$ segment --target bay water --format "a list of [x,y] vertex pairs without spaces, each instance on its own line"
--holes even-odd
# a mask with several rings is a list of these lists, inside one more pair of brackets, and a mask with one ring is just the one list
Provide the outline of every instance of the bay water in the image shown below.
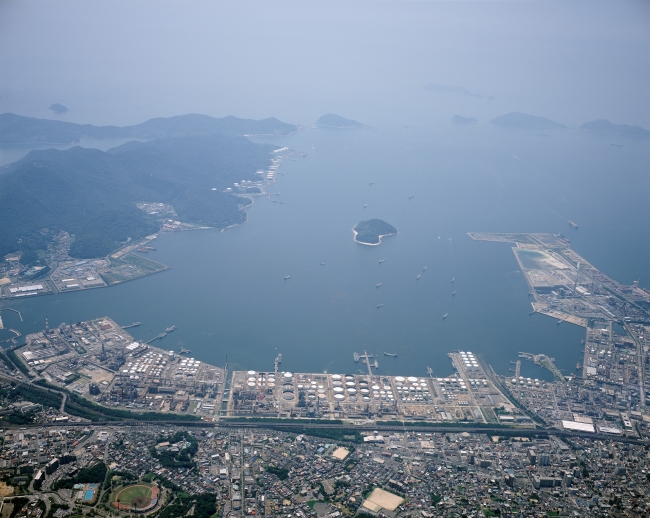
[[[199,360],[240,369],[271,370],[276,354],[283,354],[282,370],[301,372],[352,372],[365,366],[353,362],[353,353],[367,351],[378,358],[380,374],[425,375],[428,365],[438,377],[453,372],[446,353],[457,349],[481,354],[499,373],[506,374],[520,351],[548,354],[569,374],[580,359],[584,329],[540,315],[530,315],[530,296],[509,244],[474,242],[466,232],[563,232],[576,251],[607,274],[626,284],[640,278],[644,287],[650,278],[649,142],[571,130],[540,131],[497,128],[487,123],[458,126],[450,124],[419,128],[381,127],[356,130],[304,129],[291,136],[256,140],[307,152],[307,158],[282,163],[277,183],[269,188],[278,204],[257,197],[245,225],[222,232],[214,230],[162,234],[153,244],[158,249],[146,256],[170,266],[171,270],[114,287],[0,303],[23,313],[24,324],[10,311],[1,312],[6,327],[14,327],[24,334],[43,329],[46,315],[51,325],[108,316],[123,325],[140,320],[144,325],[128,330],[138,340],[149,340],[173,324],[178,329],[153,345],[178,350],[180,341]],[[352,229],[361,219],[380,218],[396,227],[399,234],[385,238],[378,247],[354,243]],[[551,379],[550,374],[524,360],[521,373],[529,377]],[[6,157],[19,158],[21,150],[5,150]],[[579,231],[569,226],[569,220],[579,223]]]

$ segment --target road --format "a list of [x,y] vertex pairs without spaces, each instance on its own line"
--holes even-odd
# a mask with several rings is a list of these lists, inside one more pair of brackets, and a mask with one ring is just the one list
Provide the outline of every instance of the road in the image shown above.
[[[643,345],[639,341],[636,335],[633,330],[629,324],[625,323],[624,326],[629,335],[633,340],[636,346],[639,389],[640,405],[642,408],[645,407],[644,372],[644,362]],[[610,338],[611,336],[611,327],[610,325]]]
[[[334,424],[313,422],[307,423],[298,421],[277,423],[265,422],[234,422],[220,421],[216,422],[196,421],[145,421],[124,420],[118,421],[65,423],[65,427],[78,426],[90,426],[149,427],[157,425],[189,427],[212,427],[225,429],[240,428],[245,428],[305,430],[332,429],[344,431],[375,432],[373,431],[392,432],[449,433],[473,433],[504,436],[549,436],[583,438],[650,446],[650,440],[632,438],[625,436],[583,432],[542,427],[530,428],[499,427],[451,425],[445,426],[408,423],[393,425],[372,424],[374,425]],[[24,425],[11,425],[6,428],[18,428],[61,427],[61,423],[43,423]]]

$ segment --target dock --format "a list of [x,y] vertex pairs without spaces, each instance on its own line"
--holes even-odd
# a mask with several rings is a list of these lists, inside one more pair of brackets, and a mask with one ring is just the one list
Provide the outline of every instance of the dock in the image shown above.
[[140,322],[135,322],[129,325],[123,326],[122,325],[122,329],[126,329],[139,326],[143,324]]
[[0,308],[0,311],[11,311],[17,313],[19,317],[21,322],[24,322],[23,318],[20,312],[21,311],[16,310],[12,308]]
[[149,344],[154,341],[160,339],[164,338],[167,334],[167,332],[164,332],[145,342],[145,344]]
[[2,343],[12,342],[16,340],[15,339],[20,337],[21,336],[22,336],[20,332],[18,330],[14,329],[8,329],[8,331],[12,332],[15,336],[12,337],[4,340],[0,341],[0,345]]

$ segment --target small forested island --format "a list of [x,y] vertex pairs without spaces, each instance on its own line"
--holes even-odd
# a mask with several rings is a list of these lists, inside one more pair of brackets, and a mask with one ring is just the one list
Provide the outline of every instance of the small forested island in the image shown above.
[[368,245],[380,245],[382,237],[392,235],[397,233],[397,229],[388,223],[380,219],[373,219],[359,222],[353,229],[354,235],[354,240],[358,243]]
[[61,114],[65,113],[70,110],[65,106],[58,103],[57,103],[50,105],[49,109],[54,112],[58,114]]
[[600,119],[585,123],[580,126],[580,129],[587,131],[612,134],[627,136],[650,136],[650,131],[649,131],[642,127],[634,125],[620,124],[615,124],[605,119]]
[[544,128],[551,129],[561,129],[567,127],[547,118],[516,112],[512,112],[498,117],[491,120],[491,123],[498,125],[534,129]]
[[344,118],[338,115],[332,113],[321,116],[316,123],[316,127],[323,128],[337,128],[341,129],[352,128],[362,128],[366,126],[354,120]]
[[458,115],[454,115],[453,119],[452,117],[452,122],[455,124],[465,124],[476,123],[477,119],[474,117],[465,117]]

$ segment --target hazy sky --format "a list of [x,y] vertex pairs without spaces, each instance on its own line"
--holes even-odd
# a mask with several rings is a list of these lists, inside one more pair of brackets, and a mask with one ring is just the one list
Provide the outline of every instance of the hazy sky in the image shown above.
[[[47,107],[57,101],[71,108],[65,120],[99,123],[135,123],[150,117],[194,112],[260,118],[272,115],[292,123],[309,124],[324,112],[332,111],[373,123],[434,123],[456,113],[485,119],[514,110],[546,116],[573,127],[598,117],[650,127],[650,1],[567,2],[497,1],[468,2],[402,1],[183,1],[43,1],[5,0],[0,3],[0,110],[53,118]],[[478,99],[458,93],[435,93],[424,90],[425,83],[456,85],[497,100]]]

